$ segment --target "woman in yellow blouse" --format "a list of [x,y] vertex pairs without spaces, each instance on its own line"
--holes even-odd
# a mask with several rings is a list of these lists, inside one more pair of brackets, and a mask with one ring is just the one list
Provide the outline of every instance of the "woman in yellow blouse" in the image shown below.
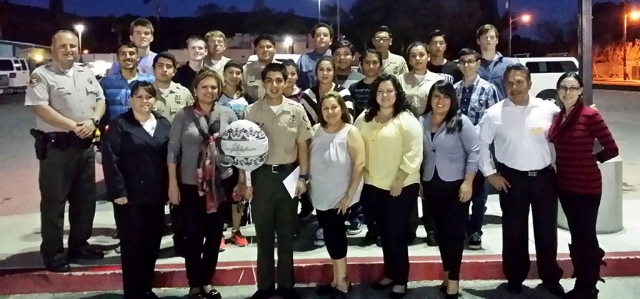
[[427,68],[428,59],[427,44],[420,42],[413,42],[408,48],[409,63],[412,70],[398,77],[400,83],[406,94],[406,97],[413,107],[415,115],[418,116],[423,114],[427,105],[427,97],[432,85],[439,80],[444,79],[439,75],[429,71]]
[[382,74],[372,85],[369,109],[360,115],[354,124],[360,131],[365,142],[365,152],[366,156],[364,178],[365,183],[361,197],[370,207],[381,237],[384,260],[384,278],[373,285],[374,289],[380,290],[391,288],[390,298],[402,298],[406,293],[409,270],[408,246],[406,240],[406,234],[409,224],[408,220],[417,200],[419,192],[420,166],[422,161],[423,141],[422,129],[400,84],[394,75]]

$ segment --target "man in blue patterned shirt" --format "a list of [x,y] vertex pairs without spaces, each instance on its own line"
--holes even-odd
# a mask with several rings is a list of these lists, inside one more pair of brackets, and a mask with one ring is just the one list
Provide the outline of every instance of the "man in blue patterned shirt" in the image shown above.
[[[473,49],[465,48],[460,51],[458,64],[463,76],[462,80],[454,84],[456,91],[456,95],[460,103],[460,110],[463,114],[467,115],[474,125],[477,125],[483,116],[486,109],[500,101],[498,93],[495,86],[491,83],[481,78],[478,74],[478,69],[480,66],[480,54]],[[469,247],[472,249],[481,249],[482,242],[481,240],[486,201],[488,195],[484,175],[478,173],[475,177],[473,186],[472,205],[472,213],[468,221]]]

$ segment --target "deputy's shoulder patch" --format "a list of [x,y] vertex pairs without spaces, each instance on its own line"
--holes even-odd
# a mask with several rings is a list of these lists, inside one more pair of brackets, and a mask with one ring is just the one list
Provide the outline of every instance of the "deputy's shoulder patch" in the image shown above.
[[30,87],[34,87],[40,84],[42,80],[40,76],[38,74],[32,73],[30,76],[29,85]]

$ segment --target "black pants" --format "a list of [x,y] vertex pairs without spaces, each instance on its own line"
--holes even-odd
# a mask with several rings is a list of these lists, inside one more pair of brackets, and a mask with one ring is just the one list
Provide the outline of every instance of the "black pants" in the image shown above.
[[436,172],[432,180],[423,182],[423,188],[425,196],[425,203],[428,203],[438,232],[437,237],[438,245],[443,265],[443,271],[448,272],[448,279],[453,280],[459,280],[459,276],[464,246],[466,220],[467,221],[470,201],[463,203],[459,201],[459,193],[460,187],[463,181],[459,180],[450,182],[443,181]]
[[223,228],[224,218],[221,211],[208,214],[206,211],[206,201],[204,196],[199,196],[197,185],[187,185],[183,184],[180,186],[181,198],[181,210],[185,223],[185,263],[188,282],[191,288],[195,288],[210,285],[214,276],[216,270],[219,252],[219,248],[223,233]]
[[[364,222],[367,227],[367,231],[374,234],[378,235],[378,231],[377,224],[375,218],[375,201],[373,198],[369,198],[367,194],[371,193],[371,188],[376,188],[371,185],[367,184],[363,184],[363,189],[361,193],[361,197],[360,201],[364,218]],[[365,190],[369,188],[369,191]]]
[[336,209],[331,209],[326,211],[316,210],[319,227],[323,229],[323,235],[327,250],[331,259],[338,260],[346,257],[347,251],[347,237],[345,233],[345,226],[346,214],[339,214]]
[[485,209],[488,196],[488,191],[486,187],[486,180],[483,174],[479,170],[474,177],[473,186],[472,197],[470,201],[471,203],[471,214],[468,218],[467,229],[467,233],[470,235],[476,233],[483,235],[482,228],[484,221]]
[[155,266],[159,251],[164,228],[164,205],[160,204],[156,205],[133,205],[128,203],[124,205],[114,204],[114,213],[118,234],[120,239],[122,272],[123,280],[123,287],[125,298],[139,298],[146,293],[152,291],[152,286]]
[[251,202],[253,218],[255,225],[258,254],[257,255],[257,284],[259,290],[267,290],[273,288],[275,283],[275,262],[274,258],[275,240],[275,234],[277,234],[277,279],[279,288],[290,289],[294,287],[294,269],[293,252],[294,236],[297,224],[297,211],[298,203],[297,199],[291,197],[282,182],[294,169],[295,165],[280,167],[275,173],[270,165],[265,165],[252,172],[253,193],[254,197]]
[[406,285],[408,281],[409,268],[408,245],[406,241],[406,234],[409,228],[409,223],[407,220],[414,209],[419,192],[419,183],[404,186],[399,196],[395,197],[391,196],[389,190],[381,189],[371,185],[365,184],[363,191],[364,196],[372,201],[374,220],[378,224],[378,228],[382,243],[385,277],[393,280],[396,285]]
[[508,181],[511,186],[506,192],[500,192],[499,197],[502,211],[503,263],[503,271],[509,283],[520,284],[527,278],[530,267],[528,231],[529,207],[531,206],[536,253],[539,278],[546,282],[557,282],[562,276],[562,271],[557,262],[557,218],[558,206],[557,193],[555,185],[555,172],[550,166],[536,172],[528,172],[512,169],[505,166],[500,166],[501,175]]
[[571,236],[570,253],[578,285],[583,284],[586,286],[594,286],[600,278],[600,268],[604,255],[604,251],[600,248],[596,233],[596,226],[599,207],[601,200],[601,194],[583,194],[572,192],[559,190],[558,192],[561,205],[566,216]]
[[62,258],[64,253],[63,236],[63,228],[66,202],[69,201],[69,218],[70,228],[68,241],[69,251],[82,251],[89,245],[87,241],[91,237],[96,206],[95,159],[95,154],[93,148],[85,149],[72,148],[63,150],[49,148],[46,159],[40,161],[39,180],[39,185],[41,196],[40,208],[41,216],[41,230],[42,240],[40,251],[45,263],[50,263],[53,259]]

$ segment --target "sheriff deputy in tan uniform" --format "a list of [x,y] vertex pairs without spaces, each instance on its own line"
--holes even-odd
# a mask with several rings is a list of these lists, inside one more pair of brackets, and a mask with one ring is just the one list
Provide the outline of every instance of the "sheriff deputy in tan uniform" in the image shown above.
[[266,95],[261,78],[261,73],[264,67],[270,63],[279,63],[274,60],[275,50],[275,41],[273,37],[269,35],[264,34],[258,36],[254,41],[254,47],[258,60],[248,63],[243,66],[243,81],[242,79],[244,90],[254,99],[263,99]]
[[[31,75],[25,98],[25,106],[29,106],[36,116],[36,128],[30,132],[35,137],[36,157],[40,160],[39,171],[39,184],[41,196],[41,232],[42,240],[40,252],[47,270],[55,272],[70,272],[69,261],[95,260],[104,258],[104,253],[89,248],[88,240],[91,236],[96,206],[95,155],[92,140],[95,134],[98,122],[105,112],[105,97],[95,75],[86,65],[73,62],[78,54],[78,37],[70,31],[59,31],[52,37],[52,61],[35,69]],[[64,251],[63,234],[65,206],[69,202],[69,218],[70,226],[67,255]]]
[[402,56],[391,53],[389,49],[392,44],[393,40],[391,31],[388,26],[381,26],[376,29],[372,42],[375,47],[382,55],[383,60],[380,72],[397,76],[399,76],[409,71],[406,61]]
[[175,56],[167,52],[163,52],[156,55],[153,62],[153,70],[155,78],[154,86],[158,91],[158,97],[153,109],[171,122],[175,114],[183,107],[193,104],[194,100],[192,94],[188,88],[172,81],[176,71],[177,62]]
[[[267,135],[269,142],[268,155],[264,165],[252,172],[252,180],[253,190],[246,188],[246,174],[241,170],[238,189],[245,191],[246,198],[251,199],[252,212],[256,230],[256,240],[258,245],[257,266],[257,280],[258,292],[251,298],[270,298],[277,295],[283,298],[295,298],[293,267],[293,244],[297,218],[298,197],[305,192],[308,179],[309,159],[308,141],[311,137],[311,127],[305,111],[302,105],[285,97],[284,92],[287,76],[286,68],[280,63],[269,63],[262,71],[261,76],[266,92],[265,97],[245,109],[245,118],[259,125]],[[299,165],[300,170],[294,198],[289,194],[282,181],[291,174]],[[278,240],[278,254],[277,275],[278,293],[275,293],[274,263],[275,233]]]

